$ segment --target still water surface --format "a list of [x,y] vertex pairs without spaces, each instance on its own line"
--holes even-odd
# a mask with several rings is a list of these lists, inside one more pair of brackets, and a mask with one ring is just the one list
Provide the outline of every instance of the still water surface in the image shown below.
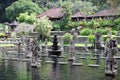
[[[99,65],[100,63],[100,67],[96,68],[94,68],[88,67],[88,64],[93,64],[97,62],[95,60],[85,59],[80,59],[76,60],[76,62],[80,62],[83,63],[83,66],[71,66],[70,64],[64,65],[58,65],[56,66],[58,67],[54,68],[53,64],[48,64],[44,62],[44,60],[46,60],[45,56],[43,59],[42,57],[43,62],[42,60],[41,67],[38,69],[33,69],[33,68],[31,69],[28,62],[16,61],[4,60],[0,59],[0,80],[120,80],[120,60],[117,60],[118,66],[118,70],[117,68],[118,73],[116,77],[114,78],[107,76],[104,75],[104,68],[105,70],[104,64],[104,60],[100,60]],[[63,60],[66,61],[67,61],[67,57]]]

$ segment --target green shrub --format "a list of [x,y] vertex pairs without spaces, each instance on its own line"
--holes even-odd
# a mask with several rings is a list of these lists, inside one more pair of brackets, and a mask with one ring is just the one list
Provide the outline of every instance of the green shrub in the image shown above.
[[69,44],[69,43],[73,38],[73,36],[69,33],[65,33],[62,37],[62,38],[64,42],[64,44]]
[[96,29],[96,32],[100,33],[102,35],[107,35],[107,30],[101,28],[97,28],[99,29]]
[[80,31],[80,35],[84,35],[87,36],[94,33],[95,32],[91,29],[89,28],[85,28]]
[[112,35],[117,35],[117,31],[113,30],[112,31]]
[[53,25],[53,30],[57,30],[60,29],[60,23],[54,22]]
[[111,38],[107,35],[103,35],[102,37],[102,41],[104,41],[104,42],[108,39],[109,39]]
[[88,41],[91,43],[95,42],[95,35],[91,34],[88,36]]
[[3,38],[5,35],[5,33],[0,33],[0,38]]

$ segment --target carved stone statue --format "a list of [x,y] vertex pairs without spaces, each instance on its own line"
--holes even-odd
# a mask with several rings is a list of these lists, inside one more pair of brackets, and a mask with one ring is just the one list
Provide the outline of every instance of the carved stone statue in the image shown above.
[[102,46],[101,45],[101,34],[96,32],[95,35],[95,41],[94,46],[98,49],[99,47],[99,50]]
[[106,65],[105,74],[108,75],[115,75],[117,73],[116,66],[116,61],[114,57],[116,54],[118,50],[116,41],[111,39],[112,40],[107,41],[106,44],[105,50],[106,62],[105,67]]
[[39,45],[36,45],[38,44],[34,41],[31,43],[33,44],[32,49],[32,62],[38,62],[39,55],[39,51],[40,51]]
[[69,57],[69,61],[73,61],[75,58],[75,46],[73,40],[70,42],[69,51],[69,55],[70,53]]

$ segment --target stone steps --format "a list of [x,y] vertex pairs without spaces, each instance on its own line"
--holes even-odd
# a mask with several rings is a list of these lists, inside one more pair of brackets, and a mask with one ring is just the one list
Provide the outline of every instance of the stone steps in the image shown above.
[[73,63],[73,66],[83,66],[83,63]]
[[101,65],[95,64],[88,64],[89,67],[99,67]]

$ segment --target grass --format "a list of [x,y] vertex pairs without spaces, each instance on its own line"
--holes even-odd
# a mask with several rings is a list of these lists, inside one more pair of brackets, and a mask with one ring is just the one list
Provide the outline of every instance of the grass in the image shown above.
[[[14,44],[0,44],[0,47],[7,47],[16,46]],[[75,46],[80,47],[85,47],[85,44],[81,43],[76,43]],[[48,46],[51,46],[52,44],[52,42],[48,42]],[[89,47],[93,44],[91,44],[89,42],[88,47]],[[45,42],[41,44],[43,45],[41,46],[45,46]],[[69,44],[64,44],[64,46],[69,46]],[[118,44],[118,48],[120,48],[120,44]],[[60,45],[59,43],[58,45]]]
[[[76,43],[75,46],[80,47],[85,47],[85,44],[81,43]],[[52,42],[48,42],[48,46],[51,46],[52,44]],[[88,43],[88,47],[92,46],[92,44],[90,43]],[[69,44],[64,44],[64,46],[69,46]],[[45,46],[45,42],[43,42],[42,45]],[[120,44],[118,44],[118,48],[120,48]],[[60,45],[60,43],[57,44]]]
[[0,47],[9,47],[16,46],[14,44],[0,44]]

